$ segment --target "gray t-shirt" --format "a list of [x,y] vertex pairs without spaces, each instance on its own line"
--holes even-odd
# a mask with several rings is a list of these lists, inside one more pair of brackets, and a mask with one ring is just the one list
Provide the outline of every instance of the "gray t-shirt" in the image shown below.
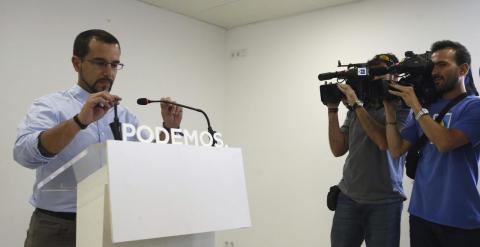
[[[367,136],[361,125],[354,111],[349,111],[342,127],[341,131],[348,136],[348,144],[349,152],[344,165],[343,172],[343,177],[339,184],[340,190],[351,199],[359,203],[387,203],[406,199],[402,185],[404,161],[404,156],[397,159],[393,159],[388,151],[381,151],[377,145]],[[384,107],[379,108],[365,108],[371,117],[380,123],[385,123]],[[410,112],[410,109],[401,109],[397,111],[397,122],[402,129],[405,125]]]

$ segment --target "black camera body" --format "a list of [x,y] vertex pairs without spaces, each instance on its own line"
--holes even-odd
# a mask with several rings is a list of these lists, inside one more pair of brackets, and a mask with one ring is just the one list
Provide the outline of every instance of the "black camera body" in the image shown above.
[[423,106],[427,106],[437,100],[441,96],[436,89],[435,85],[432,78],[433,63],[431,59],[431,52],[428,51],[422,54],[416,54],[408,50],[405,54],[405,59],[400,63],[389,68],[389,73],[396,74],[403,74],[403,75],[399,82],[399,85],[412,86],[420,102]]
[[417,54],[409,51],[405,53],[405,59],[401,62],[387,68],[371,68],[364,64],[355,64],[347,70],[329,73],[323,73],[318,76],[319,80],[324,81],[335,78],[338,79],[336,83],[326,83],[320,86],[321,102],[326,105],[329,103],[339,103],[344,96],[337,87],[337,83],[342,82],[342,78],[354,90],[358,98],[363,101],[366,105],[373,104],[381,104],[383,100],[393,100],[399,98],[387,92],[391,88],[388,81],[382,80],[373,80],[374,76],[378,76],[388,74],[399,74],[401,77],[399,84],[413,87],[418,98],[423,105],[427,105],[435,101],[439,96],[436,90],[431,74],[433,68],[433,64],[431,60],[431,53]]
[[343,96],[343,95],[337,87],[337,83],[332,83],[328,84],[325,84],[320,86],[320,94],[322,103],[326,105],[329,103],[333,103],[338,104],[341,100]]

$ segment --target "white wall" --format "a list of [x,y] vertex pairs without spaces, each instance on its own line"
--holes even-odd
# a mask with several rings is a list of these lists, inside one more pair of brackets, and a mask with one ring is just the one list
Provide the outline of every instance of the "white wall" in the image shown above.
[[[69,63],[74,36],[81,31],[90,28],[103,28],[109,30],[119,38],[123,49],[122,60],[128,66],[118,74],[113,91],[125,99],[122,103],[134,111],[146,125],[161,124],[156,106],[142,108],[135,106],[135,98],[144,96],[154,98],[169,95],[182,102],[202,107],[209,113],[215,129],[225,134],[228,145],[243,147],[253,226],[249,229],[220,233],[217,238],[218,246],[224,246],[224,241],[233,241],[237,247],[328,246],[332,214],[325,206],[325,197],[329,186],[339,181],[344,158],[333,158],[328,149],[326,110],[319,100],[317,73],[336,70],[337,59],[347,62],[362,62],[376,53],[390,51],[400,56],[407,50],[423,53],[433,41],[446,38],[461,41],[472,53],[477,83],[480,35],[475,28],[480,18],[477,14],[480,4],[475,1],[453,1],[440,4],[436,1],[365,1],[278,20],[247,26],[227,31],[131,0],[70,1],[0,0],[0,83],[3,93],[0,101],[3,111],[2,127],[0,131],[0,192],[2,196],[0,236],[3,246],[21,246],[32,208],[27,203],[33,181],[33,172],[16,164],[11,157],[16,127],[33,99],[47,93],[67,88],[75,82],[77,76]],[[204,129],[203,118],[193,113],[186,113],[184,128]],[[404,214],[402,226],[402,246],[408,246],[407,214]],[[248,49],[246,57],[229,59],[227,54],[233,49]],[[410,181],[404,184],[410,190]]]
[[[126,65],[125,69],[118,72],[113,92],[125,99],[121,102],[138,115],[142,123],[152,126],[161,126],[159,105],[153,105],[143,108],[135,104],[137,97],[146,97],[157,99],[163,96],[172,96],[180,102],[202,108],[209,114],[214,128],[222,133],[224,126],[224,97],[227,54],[225,48],[226,30],[200,22],[132,0],[73,1],[55,0],[40,1],[32,0],[0,0],[0,75],[2,116],[0,134],[0,193],[2,202],[0,208],[0,232],[1,246],[11,247],[22,246],[31,213],[33,209],[28,203],[34,177],[33,172],[15,163],[12,158],[12,149],[18,124],[24,116],[33,99],[48,93],[69,88],[76,82],[77,77],[70,62],[74,38],[81,31],[92,28],[103,28],[116,35],[122,45],[122,54],[121,59]],[[206,122],[200,114],[185,111],[184,122],[182,127],[201,130],[206,129]]]
[[[336,158],[329,152],[327,129],[327,113],[319,98],[319,83],[316,78],[319,73],[337,70],[336,65],[338,58],[345,62],[363,62],[381,52],[392,52],[403,58],[403,51],[411,50],[423,54],[435,40],[450,39],[462,42],[472,53],[475,79],[478,83],[478,70],[480,54],[480,35],[478,31],[480,2],[476,1],[379,1],[372,0],[328,9],[293,17],[266,22],[233,29],[228,32],[228,50],[247,49],[247,56],[229,60],[228,72],[226,128],[225,135],[229,137],[231,145],[243,147],[253,225],[251,229],[227,232],[221,237],[235,242],[235,246],[264,247],[329,246],[329,236],[333,213],[326,208],[325,197],[329,187],[340,180],[344,158]],[[408,213],[403,214],[401,246],[409,246],[408,229]],[[411,182],[405,179],[405,186],[410,194]],[[403,208],[408,208],[408,201]],[[343,116],[344,110],[338,115]]]

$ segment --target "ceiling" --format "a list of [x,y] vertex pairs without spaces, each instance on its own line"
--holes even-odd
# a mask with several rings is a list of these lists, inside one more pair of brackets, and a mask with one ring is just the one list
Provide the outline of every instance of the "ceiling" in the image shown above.
[[139,1],[196,19],[202,21],[228,29],[253,23],[314,11],[320,9],[360,1],[362,0],[139,0]]

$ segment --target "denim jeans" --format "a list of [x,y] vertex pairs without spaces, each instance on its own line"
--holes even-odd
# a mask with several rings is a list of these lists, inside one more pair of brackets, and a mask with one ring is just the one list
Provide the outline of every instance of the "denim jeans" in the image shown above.
[[398,247],[400,240],[400,229],[401,215],[403,207],[403,201],[381,204],[361,204],[352,200],[342,193],[340,193],[338,199],[337,206],[333,221],[331,233],[331,247],[359,247],[364,240],[367,247]]

